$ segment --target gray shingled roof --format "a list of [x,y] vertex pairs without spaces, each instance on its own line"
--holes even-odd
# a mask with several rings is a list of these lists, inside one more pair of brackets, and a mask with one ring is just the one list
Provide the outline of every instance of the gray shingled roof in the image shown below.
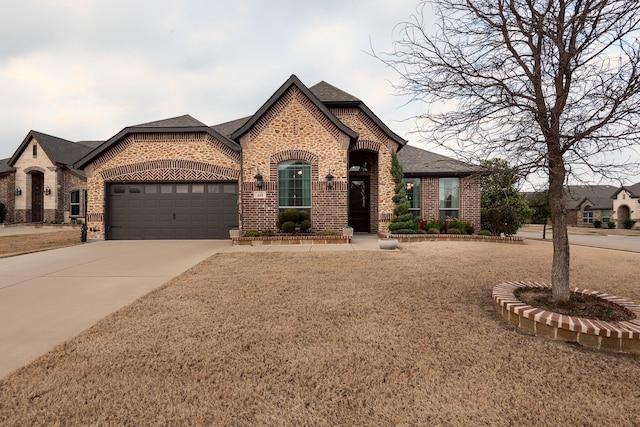
[[212,129],[225,136],[230,138],[232,134],[246,123],[252,117],[249,116],[239,119],[212,126],[211,127]]
[[170,128],[191,127],[195,127],[206,126],[205,124],[199,121],[191,116],[187,114],[181,116],[150,122],[132,126],[138,128]]
[[8,164],[10,159],[0,159],[0,174],[2,174],[9,173],[14,171],[14,169]]
[[404,174],[408,177],[431,176],[466,176],[475,173],[481,173],[485,171],[482,167],[475,165],[471,165],[458,160],[409,145],[405,145],[397,154],[398,159],[402,166]]
[[612,197],[618,188],[610,185],[570,185],[565,187],[564,201],[567,209],[576,210],[580,209],[583,202],[588,199],[593,209],[613,209]]
[[358,103],[363,102],[354,96],[343,91],[329,84],[324,81],[322,81],[308,89],[323,103],[346,103],[351,102]]

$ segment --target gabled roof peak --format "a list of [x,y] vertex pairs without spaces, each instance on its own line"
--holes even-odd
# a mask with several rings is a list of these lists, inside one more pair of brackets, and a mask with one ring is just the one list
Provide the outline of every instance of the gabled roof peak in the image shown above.
[[186,114],[184,115],[175,117],[141,124],[132,126],[132,127],[143,128],[166,128],[193,127],[206,126],[205,124],[194,118],[190,115]]

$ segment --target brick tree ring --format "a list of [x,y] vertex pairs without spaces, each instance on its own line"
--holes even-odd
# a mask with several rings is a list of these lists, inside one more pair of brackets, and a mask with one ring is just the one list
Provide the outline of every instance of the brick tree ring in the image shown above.
[[511,324],[536,335],[542,335],[557,340],[576,342],[586,347],[598,349],[640,354],[640,305],[628,300],[616,296],[589,290],[576,288],[570,289],[573,294],[596,297],[612,305],[616,305],[636,317],[628,321],[609,322],[559,314],[554,312],[531,306],[521,301],[514,293],[520,289],[550,289],[550,285],[533,282],[513,282],[499,283],[493,288],[492,295],[496,310]]

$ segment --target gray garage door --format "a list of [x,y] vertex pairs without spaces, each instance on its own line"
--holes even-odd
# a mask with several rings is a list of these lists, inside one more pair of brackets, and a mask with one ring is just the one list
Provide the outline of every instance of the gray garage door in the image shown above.
[[228,230],[238,224],[238,183],[124,183],[122,184],[110,184],[107,188],[107,239],[124,239],[133,240],[156,239],[217,239],[229,237]]

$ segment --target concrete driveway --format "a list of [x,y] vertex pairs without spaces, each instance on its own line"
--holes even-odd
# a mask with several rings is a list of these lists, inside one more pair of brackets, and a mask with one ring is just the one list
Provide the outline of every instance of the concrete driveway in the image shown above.
[[189,241],[100,241],[56,250],[0,259],[0,378],[29,362],[53,347],[86,329],[102,318],[137,299],[215,253],[230,249],[231,241],[193,240]]

